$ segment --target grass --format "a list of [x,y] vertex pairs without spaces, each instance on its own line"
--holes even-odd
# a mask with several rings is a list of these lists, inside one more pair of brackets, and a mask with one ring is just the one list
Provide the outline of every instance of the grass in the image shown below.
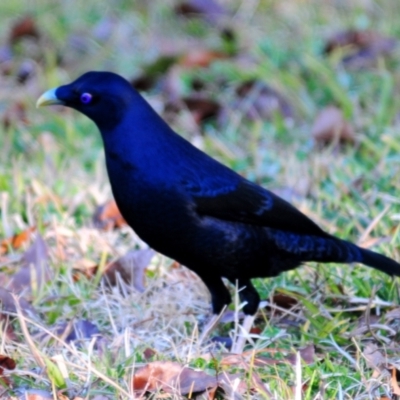
[[[0,38],[5,42],[12,22],[29,12],[34,18],[46,41],[35,61],[35,76],[24,86],[16,85],[13,74],[1,78],[0,109],[2,113],[18,99],[25,105],[27,124],[18,119],[0,133],[1,237],[6,237],[36,224],[49,246],[51,266],[55,276],[42,290],[25,293],[38,314],[24,323],[21,316],[13,323],[16,339],[10,340],[2,329],[1,351],[17,361],[17,370],[10,372],[14,387],[6,393],[11,396],[26,388],[40,388],[50,392],[62,386],[48,367],[47,372],[38,368],[47,358],[62,355],[68,374],[68,396],[92,397],[98,394],[121,399],[132,396],[131,379],[133,372],[146,362],[145,349],[155,351],[150,360],[176,361],[213,373],[220,370],[239,373],[250,386],[252,372],[257,373],[275,399],[291,399],[301,377],[303,399],[354,399],[390,397],[393,389],[390,373],[365,354],[372,344],[389,364],[398,365],[399,319],[386,317],[399,303],[398,281],[366,267],[309,264],[271,280],[255,280],[262,298],[271,300],[276,293],[286,293],[297,300],[293,310],[265,309],[260,315],[260,339],[248,347],[271,357],[270,349],[284,349],[294,352],[307,345],[314,345],[317,361],[297,367],[287,362],[257,367],[249,356],[241,365],[224,365],[224,350],[196,345],[197,333],[210,312],[210,301],[204,285],[188,270],[171,268],[171,261],[158,254],[148,271],[146,291],[142,294],[121,283],[119,287],[109,290],[95,278],[75,280],[73,269],[85,259],[97,263],[124,255],[130,248],[145,246],[128,227],[107,233],[94,228],[91,219],[96,206],[111,198],[99,135],[91,122],[71,110],[34,109],[35,99],[47,88],[68,82],[89,69],[112,69],[130,78],[158,57],[165,48],[179,48],[184,52],[194,44],[215,49],[222,45],[215,27],[180,19],[172,13],[172,1],[155,4],[119,2],[71,1],[67,3],[39,0],[35,2],[12,1],[0,5]],[[183,70],[178,83],[185,94],[193,78],[205,80],[210,96],[223,104],[230,104],[236,84],[250,78],[261,79],[287,96],[297,115],[290,125],[280,119],[249,121],[239,112],[231,115],[222,128],[211,122],[205,126],[205,136],[194,137],[187,128],[190,115],[183,110],[173,126],[190,140],[200,140],[204,150],[246,176],[270,188],[295,188],[295,205],[331,233],[356,242],[361,238],[384,238],[373,249],[399,260],[400,177],[399,126],[399,50],[372,68],[359,71],[342,68],[334,58],[324,58],[321,51],[326,38],[343,28],[372,29],[400,39],[399,19],[400,7],[396,0],[380,1],[328,2],[291,0],[286,2],[268,1],[235,2],[233,18],[228,18],[238,35],[240,54],[250,56],[244,65],[232,60],[219,60],[204,69]],[[318,110],[330,104],[338,104],[355,129],[358,144],[338,150],[332,147],[316,149],[309,132]],[[53,332],[57,323],[86,318],[98,327],[103,337],[99,346],[89,340],[75,346],[55,337],[42,336],[45,331]],[[106,43],[94,38],[94,31],[108,17],[116,21]],[[5,282],[12,273],[11,262],[23,249],[3,257]],[[165,100],[156,88],[145,96],[162,111]],[[27,49],[20,43],[11,63],[15,69],[25,59]],[[63,54],[63,66],[56,65],[56,54]],[[223,323],[219,333],[226,334],[232,327]],[[269,397],[253,393],[245,398]],[[372,221],[385,210],[377,224]],[[228,82],[220,86],[221,75]]]

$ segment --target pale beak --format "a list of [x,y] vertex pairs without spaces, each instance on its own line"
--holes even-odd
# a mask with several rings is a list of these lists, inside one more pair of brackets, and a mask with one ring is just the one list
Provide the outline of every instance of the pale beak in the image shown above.
[[54,88],[47,91],[40,96],[36,103],[36,107],[38,108],[42,106],[53,105],[62,105],[66,103],[56,97],[56,92],[57,88]]

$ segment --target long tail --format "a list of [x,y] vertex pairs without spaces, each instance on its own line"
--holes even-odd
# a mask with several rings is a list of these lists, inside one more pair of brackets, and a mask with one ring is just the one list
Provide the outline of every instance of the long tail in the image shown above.
[[374,252],[369,250],[360,248],[361,256],[362,258],[360,262],[370,267],[377,269],[390,275],[400,276],[400,264],[392,259],[383,255]]
[[346,262],[358,262],[386,273],[386,274],[391,275],[400,276],[400,263],[388,257],[370,250],[365,249],[345,240],[333,237],[333,243],[328,239],[329,244],[327,247],[328,253],[331,252],[331,257],[338,257],[333,261],[345,263]]
[[270,230],[268,233],[278,249],[291,255],[296,257],[301,262],[309,261],[324,262],[351,263],[356,262],[361,263],[391,275],[400,276],[400,263],[397,262],[390,258],[370,250],[364,249],[352,243],[328,234],[324,237],[302,235],[276,230]]

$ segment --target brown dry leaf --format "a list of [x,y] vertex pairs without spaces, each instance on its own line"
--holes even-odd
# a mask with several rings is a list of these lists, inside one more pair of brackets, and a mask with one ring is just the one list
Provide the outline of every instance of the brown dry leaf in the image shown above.
[[221,108],[219,103],[210,99],[197,97],[187,97],[182,99],[183,102],[192,114],[193,117],[196,123],[199,125],[206,120],[217,116]]
[[22,290],[26,289],[30,290],[33,286],[38,290],[47,282],[51,279],[52,273],[48,264],[48,248],[41,235],[37,234],[35,240],[25,253],[23,256],[21,268],[15,273],[10,282],[10,290],[16,293],[21,293]]
[[19,40],[24,37],[31,37],[37,39],[40,37],[40,33],[37,27],[34,19],[30,16],[27,16],[15,22],[11,29],[9,36],[9,44],[15,44]]
[[0,367],[3,368],[10,370],[11,370],[15,369],[16,365],[16,364],[15,360],[14,360],[8,356],[4,355],[0,355]]
[[11,385],[11,381],[9,377],[3,376],[4,369],[11,370],[15,369],[16,365],[16,363],[13,359],[9,357],[4,355],[0,355],[0,381],[2,385],[9,386]]
[[32,233],[36,230],[36,226],[28,228],[27,229],[9,238],[5,239],[3,239],[0,243],[0,255],[7,254],[10,249],[10,248],[14,250],[18,249],[24,245],[24,244],[30,240],[31,236]]
[[368,30],[361,31],[355,30],[347,30],[336,34],[329,39],[325,46],[324,52],[328,54],[333,52],[340,51],[343,53],[342,60],[343,64],[355,68],[361,68],[370,67],[376,64],[376,62],[379,57],[386,56],[393,52],[397,44],[396,39],[384,36],[377,32]]
[[146,361],[148,361],[156,355],[157,353],[156,351],[150,348],[146,348],[143,352],[143,356]]
[[298,304],[298,300],[295,298],[283,293],[275,292],[272,298],[272,303],[273,303],[278,306],[285,309],[290,309],[294,307],[294,306]]
[[117,275],[119,274],[122,280],[127,283],[132,284],[138,291],[143,292],[145,289],[145,271],[155,254],[155,250],[149,249],[134,250],[130,251],[126,254],[110,264],[105,268],[104,275],[105,282],[114,287],[117,283]]
[[219,20],[227,15],[227,12],[220,4],[213,0],[190,0],[179,3],[175,8],[175,12],[179,15],[186,17],[201,17],[209,22],[213,23],[217,23]]
[[105,230],[110,230],[114,229],[119,228],[127,224],[121,214],[115,201],[116,200],[110,200],[103,205],[98,207],[95,212],[93,216],[93,221],[95,226],[100,229]]
[[188,52],[181,56],[178,62],[179,65],[185,68],[194,68],[199,67],[204,68],[209,66],[214,61],[228,58],[229,56],[225,53],[217,51],[205,49],[196,49]]
[[162,390],[168,393],[178,393],[181,395],[185,395],[192,393],[202,392],[208,389],[218,386],[216,377],[211,376],[202,371],[197,371],[174,362],[164,361],[155,361],[136,371],[133,377],[132,385],[135,392],[152,392]]
[[311,130],[311,134],[313,138],[318,145],[325,145],[333,143],[339,144],[340,143],[355,143],[355,135],[352,127],[344,118],[342,111],[338,108],[334,106],[328,106],[320,111],[315,120]]

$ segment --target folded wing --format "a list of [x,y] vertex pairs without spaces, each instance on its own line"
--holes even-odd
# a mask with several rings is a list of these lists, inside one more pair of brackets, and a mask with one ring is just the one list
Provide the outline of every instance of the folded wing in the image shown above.
[[298,234],[310,235],[324,237],[330,237],[330,235],[323,231],[319,226],[289,203],[279,197],[271,192],[243,179],[238,184],[235,188],[226,193],[221,187],[221,194],[209,195],[209,193],[203,194],[197,190],[191,193],[197,212],[201,216],[211,216],[225,221],[240,222]]

